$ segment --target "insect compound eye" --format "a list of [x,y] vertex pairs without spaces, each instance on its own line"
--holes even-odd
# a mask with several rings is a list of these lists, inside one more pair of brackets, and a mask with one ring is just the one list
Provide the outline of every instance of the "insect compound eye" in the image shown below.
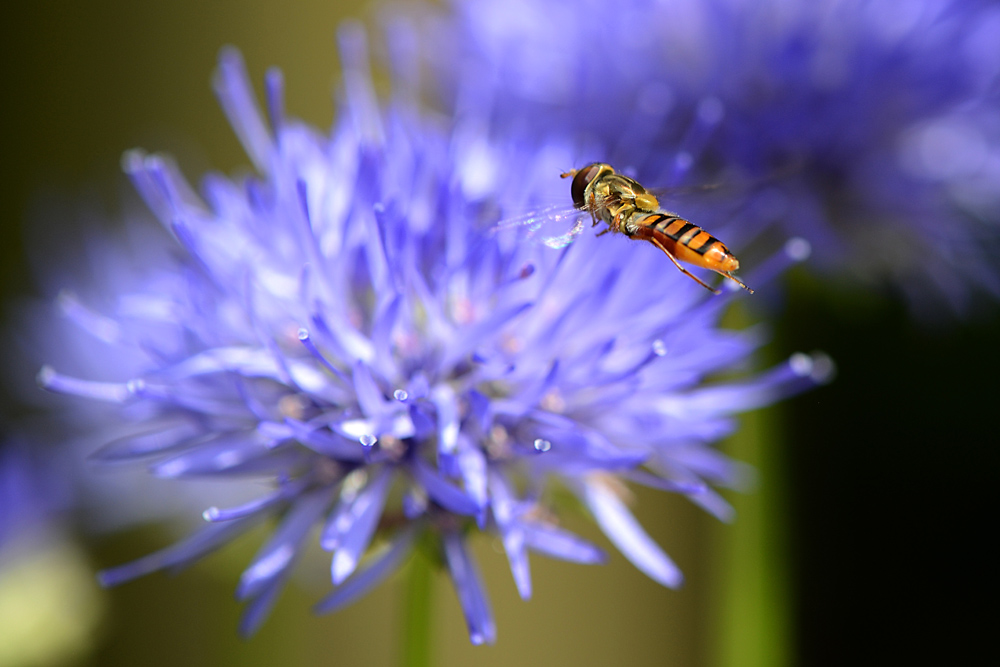
[[577,172],[573,179],[571,186],[571,193],[573,200],[574,206],[580,209],[586,208],[585,193],[587,186],[601,173],[603,165],[599,163],[593,163],[582,168]]

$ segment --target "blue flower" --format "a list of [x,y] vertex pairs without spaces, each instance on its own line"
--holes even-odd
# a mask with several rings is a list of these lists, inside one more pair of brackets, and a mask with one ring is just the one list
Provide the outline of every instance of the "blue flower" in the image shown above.
[[511,2],[455,2],[455,17],[422,28],[435,49],[425,49],[441,82],[440,97],[450,109],[488,104],[496,122],[523,136],[582,137],[610,163],[633,167],[647,184],[674,185],[681,181],[759,184],[755,194],[744,199],[737,230],[750,240],[772,224],[812,242],[818,267],[868,281],[889,279],[918,305],[934,305],[942,295],[957,312],[966,309],[972,286],[1000,295],[997,261],[1000,217],[1000,103],[996,75],[1000,68],[1000,9],[976,0],[915,0],[903,3],[832,0],[824,3],[789,0],[636,0],[608,5],[599,1],[519,0]]
[[[277,526],[239,579],[237,596],[248,603],[240,630],[249,635],[262,623],[316,527],[330,558],[334,591],[317,605],[322,612],[343,607],[393,572],[420,544],[448,568],[475,644],[495,641],[496,630],[486,593],[467,545],[475,532],[500,534],[521,597],[531,596],[529,551],[585,564],[605,561],[602,549],[558,526],[561,509],[546,492],[554,481],[575,494],[613,544],[644,573],[667,587],[681,584],[680,570],[636,522],[623,497],[627,481],[681,494],[724,519],[732,510],[710,486],[737,483],[741,468],[710,446],[735,428],[734,416],[815,384],[827,371],[825,360],[804,355],[738,382],[713,382],[708,379],[746,366],[760,341],[755,332],[722,330],[718,318],[735,293],[714,297],[675,270],[654,248],[587,236],[559,252],[497,231],[496,220],[524,212],[558,191],[568,204],[568,187],[557,176],[570,148],[564,145],[519,143],[488,134],[474,113],[447,124],[416,111],[408,39],[393,39],[394,102],[383,108],[372,91],[363,31],[348,25],[339,35],[344,65],[343,113],[328,136],[285,116],[280,74],[267,76],[265,121],[236,51],[222,52],[214,88],[253,164],[254,173],[235,179],[211,174],[197,194],[168,159],[135,151],[124,157],[125,169],[150,209],[173,236],[176,251],[98,297],[101,310],[66,292],[60,309],[95,341],[86,363],[100,368],[101,378],[71,376],[47,365],[38,376],[45,389],[106,402],[118,410],[106,427],[129,423],[135,432],[104,445],[93,457],[105,461],[143,460],[158,478],[263,479],[269,492],[241,505],[205,509],[206,528],[176,545],[100,575],[111,586],[155,570],[181,568],[268,518],[277,517]],[[746,276],[759,287],[792,262],[801,243]]]

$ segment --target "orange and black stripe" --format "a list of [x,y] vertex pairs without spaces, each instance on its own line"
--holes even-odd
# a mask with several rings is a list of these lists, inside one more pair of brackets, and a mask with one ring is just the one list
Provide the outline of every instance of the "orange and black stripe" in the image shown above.
[[723,251],[728,252],[724,244],[700,227],[680,217],[662,213],[655,213],[647,216],[637,223],[641,226],[654,229],[662,233],[681,245],[700,255],[705,255],[717,242]]

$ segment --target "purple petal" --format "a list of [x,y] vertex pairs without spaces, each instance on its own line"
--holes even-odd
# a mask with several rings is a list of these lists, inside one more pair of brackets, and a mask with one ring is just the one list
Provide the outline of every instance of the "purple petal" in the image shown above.
[[514,496],[505,478],[494,469],[489,472],[489,489],[491,497],[491,507],[496,521],[501,527],[505,526],[513,520],[516,507]]
[[553,526],[532,522],[524,522],[520,524],[523,532],[524,543],[531,549],[558,559],[585,564],[603,564],[608,560],[605,552],[598,547],[571,533]]
[[128,383],[121,383],[103,382],[79,379],[63,375],[57,372],[50,366],[41,367],[37,375],[37,383],[44,389],[55,393],[66,394],[113,403],[123,403],[133,396],[133,392]]
[[223,509],[214,506],[207,509],[203,512],[203,518],[210,522],[226,522],[245,517],[273,507],[283,501],[297,495],[303,491],[308,481],[307,477],[291,482],[285,483],[273,492],[235,507]]
[[515,584],[522,599],[527,600],[531,598],[532,592],[532,586],[529,562],[526,547],[524,531],[517,525],[512,525],[502,532],[502,540],[508,559]]
[[244,519],[223,524],[207,526],[184,540],[168,547],[126,564],[98,572],[98,580],[103,587],[115,586],[161,569],[182,567],[222,546],[257,524],[262,515],[256,514]]
[[475,515],[480,509],[476,502],[464,492],[446,481],[426,463],[418,459],[413,462],[411,469],[415,479],[426,491],[430,498],[446,509],[464,515]]
[[553,361],[546,375],[524,387],[514,395],[497,402],[496,411],[517,415],[521,415],[527,412],[531,412],[541,421],[559,421],[561,425],[571,425],[572,421],[561,415],[554,415],[543,410],[535,410],[542,398],[552,387],[559,373],[559,359]]
[[508,323],[533,305],[530,301],[494,310],[482,320],[464,330],[460,339],[453,340],[440,364],[444,368],[453,365],[489,337],[495,336],[497,331],[501,329]]
[[636,469],[623,471],[619,474],[624,478],[649,487],[669,492],[691,495],[705,493],[710,488],[703,482],[697,481],[687,482],[683,482],[665,479],[645,471]]
[[445,554],[453,583],[466,619],[471,642],[476,645],[486,643],[493,644],[496,640],[496,627],[491,608],[477,568],[466,548],[461,535],[450,533],[443,537]]
[[701,507],[720,520],[726,523],[732,523],[736,517],[736,510],[723,497],[713,490],[709,489],[705,492],[697,495],[690,496],[690,500]]
[[815,359],[806,355],[798,354],[792,356],[788,362],[779,365],[747,382],[730,384],[691,391],[683,395],[664,396],[655,403],[664,414],[680,416],[687,420],[693,420],[755,409],[767,405],[816,385],[829,377],[831,365],[828,359],[822,356]]
[[242,600],[259,595],[274,580],[291,566],[301,551],[301,542],[329,505],[335,487],[331,486],[317,490],[298,498],[268,542],[259,550],[250,566],[242,573],[236,594],[237,598]]
[[372,146],[381,146],[384,142],[384,131],[380,122],[382,118],[371,83],[365,29],[357,22],[343,22],[338,31],[338,39],[343,70],[343,78],[348,107],[358,137],[366,144]]
[[625,506],[612,492],[603,487],[599,483],[590,482],[583,484],[583,500],[593,514],[603,532],[634,565],[656,581],[671,588],[679,587],[683,581],[682,574],[673,562],[645,532]]
[[199,428],[193,424],[185,422],[163,423],[154,430],[117,439],[104,445],[89,455],[89,458],[104,462],[111,462],[137,458],[154,455],[168,450],[185,446],[199,433]]
[[365,416],[372,418],[377,418],[385,412],[386,401],[382,391],[373,377],[369,368],[363,362],[357,362],[354,367],[352,375],[357,399]]
[[141,380],[127,382],[127,387],[133,396],[160,404],[165,407],[172,407],[217,418],[222,417],[242,420],[249,414],[245,403],[230,399],[216,391],[206,389],[202,391],[191,387],[181,387],[177,384],[169,385],[153,385]]
[[757,474],[753,467],[729,458],[715,449],[698,445],[663,447],[659,452],[659,462],[670,468],[680,468],[680,471],[670,470],[675,474],[688,474],[692,478],[685,481],[694,482],[706,478],[716,483],[739,489],[751,489]]
[[349,604],[372,589],[398,568],[411,551],[418,531],[416,526],[411,525],[400,533],[388,550],[372,559],[369,565],[359,570],[331,594],[318,603],[314,608],[317,613],[328,613],[339,609]]
[[150,170],[149,157],[145,152],[139,149],[132,149],[123,154],[121,162],[122,169],[131,180],[135,189],[149,208],[163,224],[168,224],[172,215],[172,208],[159,185],[152,175]]
[[269,615],[280,594],[284,590],[284,586],[289,575],[289,570],[284,570],[277,576],[269,580],[264,587],[247,605],[240,619],[238,631],[242,638],[247,639],[253,636]]
[[408,413],[414,429],[414,437],[422,439],[425,438],[436,430],[436,426],[435,421],[429,413],[429,406],[413,400],[411,395]]
[[71,291],[64,289],[58,294],[56,304],[63,316],[70,320],[78,327],[104,343],[113,344],[119,344],[123,343],[120,323],[91,309],[82,303]]
[[475,390],[471,390],[466,393],[466,397],[469,405],[470,416],[474,419],[480,429],[485,432],[489,430],[492,420],[491,401],[489,397]]
[[338,378],[346,384],[350,382],[345,374],[328,360],[316,346],[307,328],[300,328],[298,332],[298,338],[312,355],[326,368]]
[[245,67],[241,54],[234,48],[225,48],[220,52],[218,68],[213,82],[215,91],[221,105],[229,121],[255,166],[261,172],[267,172],[274,163],[272,157],[275,152],[274,142],[260,113]]
[[[371,341],[375,351],[375,361],[376,365],[381,360],[388,360],[392,358],[392,340],[391,335],[397,321],[402,304],[402,299],[397,295],[390,301],[388,305],[377,313],[372,328]],[[391,368],[393,364],[387,363],[385,364]]]
[[515,584],[522,599],[530,599],[532,591],[529,563],[525,546],[524,533],[520,525],[514,521],[516,506],[512,492],[503,476],[493,471],[489,476],[489,488],[491,496],[491,506],[494,517],[500,529],[505,550],[507,554]]
[[367,548],[378,524],[393,475],[391,469],[384,469],[356,497],[350,508],[350,524],[340,529],[339,546],[332,560],[331,571],[334,585],[339,585],[353,572],[361,556]]
[[468,494],[478,506],[477,521],[481,530],[485,527],[486,517],[486,511],[488,500],[486,472],[487,472],[487,463],[485,455],[478,447],[464,441],[457,458],[460,474]]
[[356,440],[352,440],[338,434],[319,429],[315,429],[304,423],[287,417],[285,423],[291,430],[295,438],[305,446],[320,454],[344,461],[362,461],[365,455],[363,446]]
[[434,388],[430,398],[437,408],[438,438],[438,444],[439,452],[446,454],[452,454],[457,446],[457,440],[460,426],[457,399],[452,389],[448,385],[442,384]]
[[256,431],[223,434],[211,441],[200,443],[197,447],[150,466],[150,471],[156,476],[166,478],[176,478],[197,475],[212,474],[237,468],[252,460],[269,454],[272,450],[258,440]]
[[343,351],[343,355],[358,359],[366,363],[371,363],[374,359],[375,354],[372,344],[366,336],[352,326],[347,318],[338,318],[334,326],[328,326],[320,316],[314,316],[313,321],[319,330],[329,335],[333,345]]
[[413,520],[427,512],[428,500],[426,495],[421,488],[412,488],[404,494],[402,505],[404,515],[408,520]]
[[270,120],[271,132],[277,137],[281,131],[285,123],[284,100],[284,79],[281,70],[277,68],[270,68],[265,76],[265,98]]

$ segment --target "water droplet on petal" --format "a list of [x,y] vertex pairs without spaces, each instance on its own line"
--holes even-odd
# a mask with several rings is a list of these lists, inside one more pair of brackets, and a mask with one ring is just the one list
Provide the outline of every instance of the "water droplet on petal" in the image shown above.
[[305,341],[310,338],[309,331],[305,328],[299,328],[297,334],[299,341]]
[[393,396],[397,401],[404,402],[408,399],[408,392],[402,389],[397,389],[393,392]]
[[218,518],[220,512],[219,508],[213,506],[203,511],[202,516],[204,520],[209,522],[213,521]]
[[360,444],[366,447],[370,447],[374,446],[377,442],[377,437],[371,434],[364,434],[359,437]]
[[544,439],[539,438],[534,440],[534,448],[538,451],[542,452],[546,452],[550,450],[551,446],[551,442]]
[[662,357],[667,353],[667,349],[666,345],[663,340],[659,339],[655,339],[652,344],[652,350],[655,355]]

